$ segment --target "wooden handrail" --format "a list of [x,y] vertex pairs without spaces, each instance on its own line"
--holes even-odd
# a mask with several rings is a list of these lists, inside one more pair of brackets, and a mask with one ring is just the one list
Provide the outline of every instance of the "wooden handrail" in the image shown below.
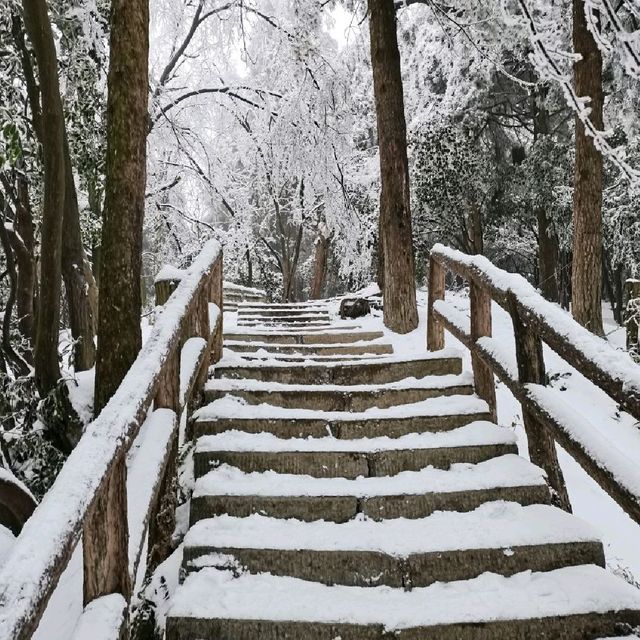
[[[128,600],[129,594],[121,576],[131,572],[125,536],[115,536],[109,525],[115,521],[128,532],[126,504],[126,473],[125,458],[153,404],[173,411],[179,417],[181,410],[179,384],[180,351],[186,340],[195,335],[205,338],[211,347],[204,354],[196,384],[204,382],[210,352],[214,357],[221,352],[222,330],[222,250],[217,242],[209,241],[169,297],[140,353],[114,395],[96,419],[88,425],[82,438],[65,463],[56,480],[23,528],[10,555],[0,570],[0,640],[26,640],[33,634],[62,573],[66,567],[80,538],[84,534],[84,553],[85,603],[107,593],[122,593]],[[152,501],[162,499],[162,487],[150,491]],[[151,505],[147,524],[152,528],[154,511],[160,505]],[[213,333],[209,327],[209,311],[215,312]],[[170,454],[165,461],[165,474],[173,463]]]
[[[588,423],[588,419],[572,410],[553,390],[547,387],[542,345],[543,341],[586,378],[599,387],[625,411],[640,421],[640,367],[630,358],[575,322],[568,313],[546,300],[521,276],[503,271],[481,256],[471,256],[441,245],[435,245],[431,251],[427,333],[427,348],[431,350],[443,349],[445,327],[471,351],[477,391],[495,413],[494,373],[521,403],[531,460],[546,469],[557,503],[569,509],[568,499],[553,443],[554,438],[584,469],[636,522],[640,523],[640,472],[635,461],[631,460]],[[509,357],[509,350],[492,338],[490,319],[487,320],[487,299],[495,301],[512,317],[515,342],[515,359]],[[470,319],[445,301],[445,281],[447,270],[470,284]]]

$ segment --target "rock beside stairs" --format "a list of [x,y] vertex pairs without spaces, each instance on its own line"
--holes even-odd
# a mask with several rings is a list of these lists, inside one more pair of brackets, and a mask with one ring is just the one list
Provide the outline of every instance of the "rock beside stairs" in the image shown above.
[[195,440],[194,460],[195,484],[183,557],[184,580],[171,601],[166,628],[166,640],[366,640],[370,639],[443,640],[609,640],[630,635],[640,622],[640,592],[605,570],[603,546],[589,525],[553,506],[543,471],[518,455],[513,431],[490,422],[487,404],[475,395],[472,376],[462,372],[462,359],[455,350],[399,356],[382,330],[350,326],[334,318],[326,303],[278,304],[262,302],[255,292],[249,301],[237,300],[238,314],[230,317],[223,360],[213,368],[204,392],[205,405],[195,412],[190,431]]

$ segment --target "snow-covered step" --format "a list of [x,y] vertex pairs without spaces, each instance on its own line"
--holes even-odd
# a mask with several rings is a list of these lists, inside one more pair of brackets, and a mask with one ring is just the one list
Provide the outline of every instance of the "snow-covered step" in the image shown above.
[[318,321],[292,322],[273,322],[267,318],[259,321],[253,320],[247,320],[239,319],[237,322],[237,328],[243,328],[263,330],[271,327],[279,329],[294,329],[296,328],[302,331],[308,331],[312,329],[325,331],[331,328],[331,324],[326,321]]
[[[204,393],[205,401],[210,402],[230,394],[243,399],[253,405],[267,404],[288,408],[312,409],[323,411],[364,411],[372,407],[385,408],[418,402],[442,396],[453,396],[449,406],[450,411],[454,413],[459,396],[471,395],[473,391],[472,381],[468,375],[445,375],[441,376],[428,376],[417,380],[413,378],[379,385],[341,385],[287,384],[248,379],[212,379],[205,384]],[[477,404],[477,410],[488,412],[488,406]]]
[[325,307],[300,307],[272,308],[264,307],[260,308],[252,307],[247,307],[240,305],[238,309],[238,318],[247,317],[267,317],[277,319],[283,318],[300,317],[314,318],[318,317],[329,318],[329,310]]
[[276,323],[285,325],[299,323],[304,324],[309,323],[320,322],[325,323],[329,322],[330,317],[328,312],[319,312],[300,314],[291,314],[279,316],[274,316],[262,314],[252,314],[244,313],[241,308],[238,308],[238,324],[250,322],[263,322],[272,324]]
[[410,518],[425,517],[438,510],[469,511],[486,502],[497,500],[513,501],[524,505],[549,502],[549,493],[542,470],[515,454],[510,454],[475,464],[454,464],[447,471],[430,467],[417,471],[405,471],[391,477],[317,478],[307,475],[279,474],[272,471],[248,473],[229,465],[222,465],[196,480],[191,506],[191,522],[226,513],[240,518],[257,512],[272,517],[345,522],[360,513],[377,520],[405,517]]
[[250,342],[226,340],[224,347],[239,353],[250,353],[262,350],[272,354],[330,355],[388,355],[393,353],[393,346],[388,343],[367,343],[355,345],[351,344],[318,344],[312,345],[290,344],[279,344],[271,342]]
[[486,404],[474,396],[445,396],[435,397],[421,402],[391,407],[385,409],[373,408],[360,412],[336,411],[322,411],[307,409],[289,409],[272,405],[247,405],[243,399],[229,395],[204,406],[194,413],[193,433],[195,437],[220,433],[230,430],[238,430],[250,433],[270,432],[281,438],[299,438],[331,436],[344,439],[371,438],[380,436],[399,437],[407,434],[443,431],[454,429],[474,421],[490,419]]
[[244,378],[283,383],[310,384],[382,384],[401,380],[408,377],[421,378],[434,375],[460,374],[462,370],[462,361],[458,352],[453,350],[442,351],[419,354],[415,356],[391,356],[381,359],[349,362],[296,364],[271,362],[267,365],[261,362],[237,364],[221,362],[212,369],[216,378]]
[[285,333],[295,335],[317,333],[328,334],[357,331],[358,332],[362,331],[362,325],[345,322],[344,324],[340,323],[331,323],[318,327],[303,325],[295,325],[295,324],[284,326],[276,324],[266,324],[256,328],[239,326],[231,324],[227,327],[227,333],[240,332],[238,333],[252,334],[256,333],[277,334]]
[[195,476],[200,477],[219,464],[228,464],[247,472],[272,470],[278,473],[303,474],[319,477],[337,477],[356,478],[360,476],[390,476],[405,471],[417,471],[429,466],[444,469],[455,463],[476,463],[509,453],[517,453],[516,438],[510,430],[488,422],[475,422],[452,431],[435,433],[412,434],[393,439],[386,437],[352,440],[343,440],[332,437],[304,439],[281,439],[270,433],[252,434],[236,431],[228,431],[218,435],[204,436],[197,440],[194,458]]
[[219,561],[221,554],[228,555],[251,573],[265,572],[331,584],[367,586],[423,587],[435,582],[469,579],[488,571],[508,576],[525,570],[548,571],[567,566],[586,564],[604,565],[604,551],[595,531],[581,520],[555,507],[544,505],[521,506],[510,502],[489,502],[467,513],[437,512],[426,518],[413,520],[399,519],[378,522],[362,518],[339,524],[325,521],[309,522],[268,518],[257,514],[244,518],[222,516],[198,521],[185,536],[183,563],[187,570],[197,570]]
[[242,308],[247,309],[267,310],[272,309],[276,310],[297,309],[315,309],[320,308],[324,310],[328,308],[326,300],[308,300],[310,301],[298,302],[288,302],[284,303],[270,302],[254,302],[248,301],[241,304]]
[[230,341],[237,342],[250,342],[309,345],[314,344],[343,344],[373,341],[384,337],[383,332],[375,331],[335,331],[304,333],[283,330],[278,332],[273,331],[260,333],[256,332],[248,333],[224,333],[225,345]]
[[542,639],[583,640],[616,634],[622,623],[637,624],[640,620],[640,591],[594,564],[544,572],[525,572],[508,577],[488,573],[470,580],[436,584],[408,591],[385,586],[376,587],[332,586],[292,578],[244,573],[237,577],[231,572],[207,568],[189,575],[177,591],[169,610],[167,624],[167,640],[184,640],[196,638],[241,638],[245,640],[277,640],[295,638],[309,640],[395,638],[402,640],[473,640]]
[[260,361],[265,362],[271,360],[282,362],[302,363],[307,362],[311,363],[316,362],[320,363],[325,362],[343,362],[381,358],[387,354],[377,355],[366,354],[364,355],[322,355],[278,354],[270,353],[264,350],[260,350],[255,352],[246,352],[240,353],[230,352],[226,353],[234,353],[235,356],[247,361]]

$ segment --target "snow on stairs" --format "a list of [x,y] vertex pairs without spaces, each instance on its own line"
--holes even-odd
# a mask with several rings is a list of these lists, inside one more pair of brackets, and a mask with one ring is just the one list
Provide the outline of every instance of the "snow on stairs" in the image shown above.
[[[166,631],[167,640],[336,640],[387,638],[455,640],[496,640],[520,638],[589,639],[627,637],[640,622],[640,593],[605,570],[602,543],[587,524],[549,504],[550,496],[542,471],[517,455],[513,433],[488,421],[487,406],[473,394],[472,381],[462,370],[459,355],[449,351],[410,357],[349,353],[346,347],[388,344],[378,332],[339,329],[336,322],[323,331],[304,324],[294,331],[280,319],[310,315],[311,306],[251,305],[251,315],[259,326],[237,324],[206,390],[206,405],[196,412],[192,432],[196,440],[194,470],[197,479],[191,503],[191,527],[184,542],[185,579],[171,602]],[[326,361],[327,355],[305,349],[305,345],[338,346],[353,360]]]

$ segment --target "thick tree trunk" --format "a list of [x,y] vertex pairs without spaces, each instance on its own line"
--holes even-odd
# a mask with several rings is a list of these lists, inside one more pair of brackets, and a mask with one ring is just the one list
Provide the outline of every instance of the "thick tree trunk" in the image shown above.
[[65,138],[64,145],[65,167],[65,185],[64,230],[62,238],[62,273],[68,305],[71,334],[74,341],[73,360],[75,371],[89,370],[95,364],[95,349],[94,338],[97,319],[97,287],[82,243],[78,204],[68,144]]
[[[573,206],[572,310],[575,320],[599,336],[603,333],[601,301],[602,275],[601,271],[602,257],[602,225],[601,221],[603,164],[601,153],[596,148],[591,138],[586,135],[583,123],[576,116],[576,149]],[[582,57],[574,66],[575,89],[578,96],[590,96],[590,120],[597,129],[603,130],[602,58],[596,43],[587,26],[584,11],[584,0],[573,0],[573,37],[574,51]]]
[[59,89],[56,51],[45,0],[23,0],[26,30],[32,43],[38,67],[40,83],[42,115],[42,139],[44,170],[44,195],[42,216],[40,270],[41,276],[34,356],[36,382],[41,394],[45,395],[55,388],[60,377],[58,354],[58,338],[60,311],[61,269],[60,261],[65,190],[65,173],[63,148],[64,138],[64,119]]
[[400,61],[397,38],[394,0],[368,0],[370,19],[370,39],[377,121],[381,175],[380,220],[380,242],[382,246],[384,265],[384,277],[383,292],[385,325],[396,332],[406,333],[416,328],[418,324],[414,276],[414,263],[411,222],[405,116]]
[[310,299],[321,299],[326,279],[329,244],[329,238],[327,237],[326,230],[320,229],[316,239],[315,248],[313,275],[310,293]]
[[141,344],[141,293],[140,289],[143,217],[144,213],[146,173],[146,146],[148,110],[148,73],[149,13],[148,0],[113,0],[111,12],[110,60],[108,79],[106,178],[103,228],[102,232],[100,278],[101,282],[98,325],[98,345],[96,367],[95,411],[99,412],[113,394],[138,354]]

